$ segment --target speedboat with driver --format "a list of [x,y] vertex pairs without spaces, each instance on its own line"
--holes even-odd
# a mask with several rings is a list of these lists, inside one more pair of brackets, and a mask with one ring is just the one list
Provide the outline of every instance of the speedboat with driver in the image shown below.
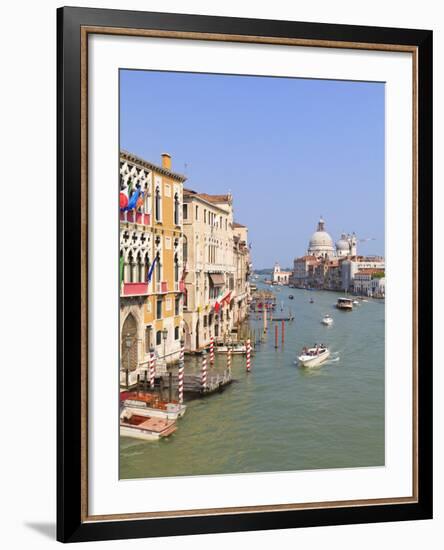
[[310,348],[303,348],[301,354],[298,358],[299,364],[304,367],[315,367],[320,365],[326,361],[330,355],[330,351],[328,347],[323,344],[319,345],[315,343],[315,346]]

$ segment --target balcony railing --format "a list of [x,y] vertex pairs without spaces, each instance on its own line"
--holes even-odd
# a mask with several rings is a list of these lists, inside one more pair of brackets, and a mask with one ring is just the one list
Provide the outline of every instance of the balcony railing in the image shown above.
[[174,284],[174,291],[177,292],[184,293],[185,291],[185,282],[183,281],[175,281]]
[[123,287],[122,296],[139,296],[148,294],[148,283],[144,282],[138,282],[136,283],[124,283]]
[[127,212],[120,212],[120,221],[140,224],[145,225],[151,225],[151,215],[143,213],[136,213],[133,211],[129,211]]
[[156,287],[156,293],[167,293],[168,291],[168,283],[167,281],[163,281],[161,282],[156,282],[155,289]]

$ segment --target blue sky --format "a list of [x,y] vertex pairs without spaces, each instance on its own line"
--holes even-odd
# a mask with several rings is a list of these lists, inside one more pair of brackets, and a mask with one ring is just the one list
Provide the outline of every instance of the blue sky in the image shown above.
[[120,147],[159,165],[161,152],[172,154],[173,170],[188,175],[186,186],[200,192],[233,194],[236,221],[248,226],[255,268],[271,267],[276,260],[286,267],[292,265],[293,258],[304,254],[321,213],[335,242],[342,232],[356,232],[359,238],[375,238],[358,244],[358,253],[384,255],[384,84],[359,82],[121,70],[120,78]]

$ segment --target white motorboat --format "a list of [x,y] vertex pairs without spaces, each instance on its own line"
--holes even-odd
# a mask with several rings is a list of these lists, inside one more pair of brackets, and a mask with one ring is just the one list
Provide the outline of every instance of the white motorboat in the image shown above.
[[359,305],[359,301],[357,300],[353,300],[353,305]]
[[134,413],[126,408],[124,408],[120,415],[120,435],[123,436],[146,440],[158,440],[161,438],[167,437],[177,431],[176,422],[172,420],[157,418]]
[[321,322],[323,324],[329,326],[333,324],[333,319],[329,314],[325,314],[322,319]]
[[315,367],[320,365],[326,361],[330,355],[330,350],[326,346],[322,345],[317,345],[311,348],[304,348],[301,354],[298,358],[299,364],[304,367]]

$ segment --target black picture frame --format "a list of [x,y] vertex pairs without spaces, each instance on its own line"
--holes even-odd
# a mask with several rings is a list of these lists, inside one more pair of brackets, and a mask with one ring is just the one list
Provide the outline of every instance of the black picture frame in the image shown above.
[[[58,243],[57,248],[58,307],[57,340],[58,344],[57,397],[58,406],[57,421],[57,540],[70,542],[207,533],[292,528],[299,527],[425,519],[432,518],[432,104],[432,31],[426,30],[339,25],[287,21],[248,19],[192,15],[65,7],[57,10],[57,114]],[[153,518],[89,521],[82,512],[82,487],[85,483],[85,474],[82,470],[82,394],[81,371],[82,353],[82,308],[85,304],[82,292],[81,241],[82,224],[81,69],[81,30],[83,26],[134,29],[152,29],[168,31],[301,39],[305,40],[413,46],[417,49],[417,175],[418,186],[417,217],[418,242],[417,258],[420,269],[417,275],[417,329],[419,365],[417,379],[417,422],[418,490],[416,502],[288,510]]]

